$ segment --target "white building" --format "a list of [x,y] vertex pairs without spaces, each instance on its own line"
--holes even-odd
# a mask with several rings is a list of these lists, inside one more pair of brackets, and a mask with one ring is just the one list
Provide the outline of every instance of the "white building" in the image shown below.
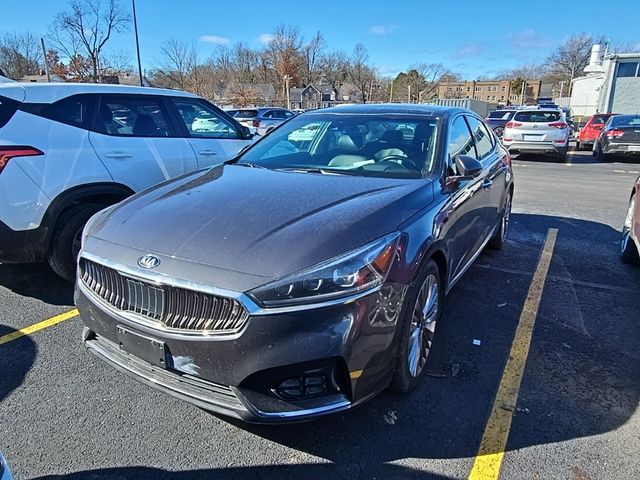
[[586,75],[573,80],[570,106],[572,115],[589,115],[608,112],[619,113],[640,113],[640,53],[614,54],[602,55],[601,45],[593,45],[590,62],[584,71]]

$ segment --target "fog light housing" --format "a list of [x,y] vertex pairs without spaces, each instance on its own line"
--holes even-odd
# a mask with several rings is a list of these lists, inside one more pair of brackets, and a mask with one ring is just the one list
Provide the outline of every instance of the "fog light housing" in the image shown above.
[[301,399],[328,394],[328,383],[326,374],[323,372],[305,372],[301,377],[286,379],[275,389],[275,393],[279,396],[286,399]]

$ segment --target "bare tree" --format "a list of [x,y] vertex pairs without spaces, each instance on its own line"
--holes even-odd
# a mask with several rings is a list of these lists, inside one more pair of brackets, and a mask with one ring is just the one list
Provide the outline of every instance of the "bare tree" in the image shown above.
[[336,90],[344,83],[348,76],[349,72],[349,61],[346,53],[340,50],[335,50],[323,54],[318,62],[318,66],[320,77],[334,89]]
[[38,73],[42,67],[42,55],[38,39],[31,32],[21,33],[13,32],[15,33],[6,33],[0,36],[0,68],[5,74],[9,78],[17,80],[26,75]]
[[291,85],[299,85],[301,80],[303,38],[298,27],[284,24],[277,26],[267,47],[267,50],[273,70],[273,83],[278,92],[283,91],[284,80],[287,76]]
[[366,103],[370,89],[370,88],[375,77],[375,73],[369,62],[369,54],[364,44],[358,43],[355,47],[351,56],[349,66],[349,76],[351,80],[357,87],[362,103]]
[[549,72],[550,76],[554,77],[559,81],[561,80],[569,83],[581,73],[588,64],[592,45],[595,43],[602,43],[606,39],[602,38],[595,39],[591,35],[584,33],[570,37],[557,47],[557,49],[546,59],[546,66]]
[[159,67],[154,73],[154,78],[162,85],[169,88],[174,88],[183,90],[187,90],[192,81],[191,77],[193,74],[198,62],[197,53],[195,46],[186,42],[175,39],[170,39],[163,44],[161,48],[162,59]]
[[302,76],[302,80],[305,86],[316,82],[319,78],[319,66],[323,51],[326,47],[326,43],[322,34],[318,31],[308,43],[303,46],[303,58],[304,60]]
[[91,74],[92,80],[97,82],[100,78],[101,58],[105,46],[114,33],[126,30],[130,22],[130,15],[122,8],[117,0],[70,0],[67,10],[56,15],[49,36],[54,46],[60,50],[62,54],[70,58],[80,55],[86,57],[91,67]]

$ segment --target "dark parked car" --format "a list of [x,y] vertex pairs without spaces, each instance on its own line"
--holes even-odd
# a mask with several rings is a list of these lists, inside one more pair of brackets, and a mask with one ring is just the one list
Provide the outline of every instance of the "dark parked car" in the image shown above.
[[593,154],[597,160],[604,161],[608,156],[617,155],[640,155],[640,115],[615,115],[609,118],[602,130],[595,143],[593,149]]
[[640,190],[640,177],[638,177],[635,183],[631,193],[628,210],[623,227],[623,236],[621,244],[621,256],[623,261],[636,264],[640,263],[640,201],[638,197]]
[[518,110],[512,109],[514,110],[496,110],[488,113],[490,114],[485,119],[485,121],[498,137],[501,138],[504,132],[504,128],[507,123],[511,120],[517,111]]
[[298,115],[225,165],[156,186],[94,216],[84,230],[75,300],[86,326],[83,336],[86,346],[103,360],[147,384],[206,409],[253,422],[294,422],[344,410],[366,401],[389,386],[404,393],[414,388],[428,365],[436,324],[442,313],[444,297],[486,246],[501,249],[507,232],[514,186],[509,154],[479,117],[467,110],[429,106],[387,104],[344,106]]

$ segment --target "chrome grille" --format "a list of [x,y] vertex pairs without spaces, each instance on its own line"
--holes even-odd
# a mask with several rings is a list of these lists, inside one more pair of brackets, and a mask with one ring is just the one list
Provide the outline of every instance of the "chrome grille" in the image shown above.
[[248,314],[242,305],[234,299],[166,285],[156,285],[129,277],[113,269],[83,258],[80,263],[81,282],[106,303],[118,310],[134,313],[146,318],[159,322],[167,328],[191,331],[209,331],[221,333],[227,333],[239,330],[247,322]]

